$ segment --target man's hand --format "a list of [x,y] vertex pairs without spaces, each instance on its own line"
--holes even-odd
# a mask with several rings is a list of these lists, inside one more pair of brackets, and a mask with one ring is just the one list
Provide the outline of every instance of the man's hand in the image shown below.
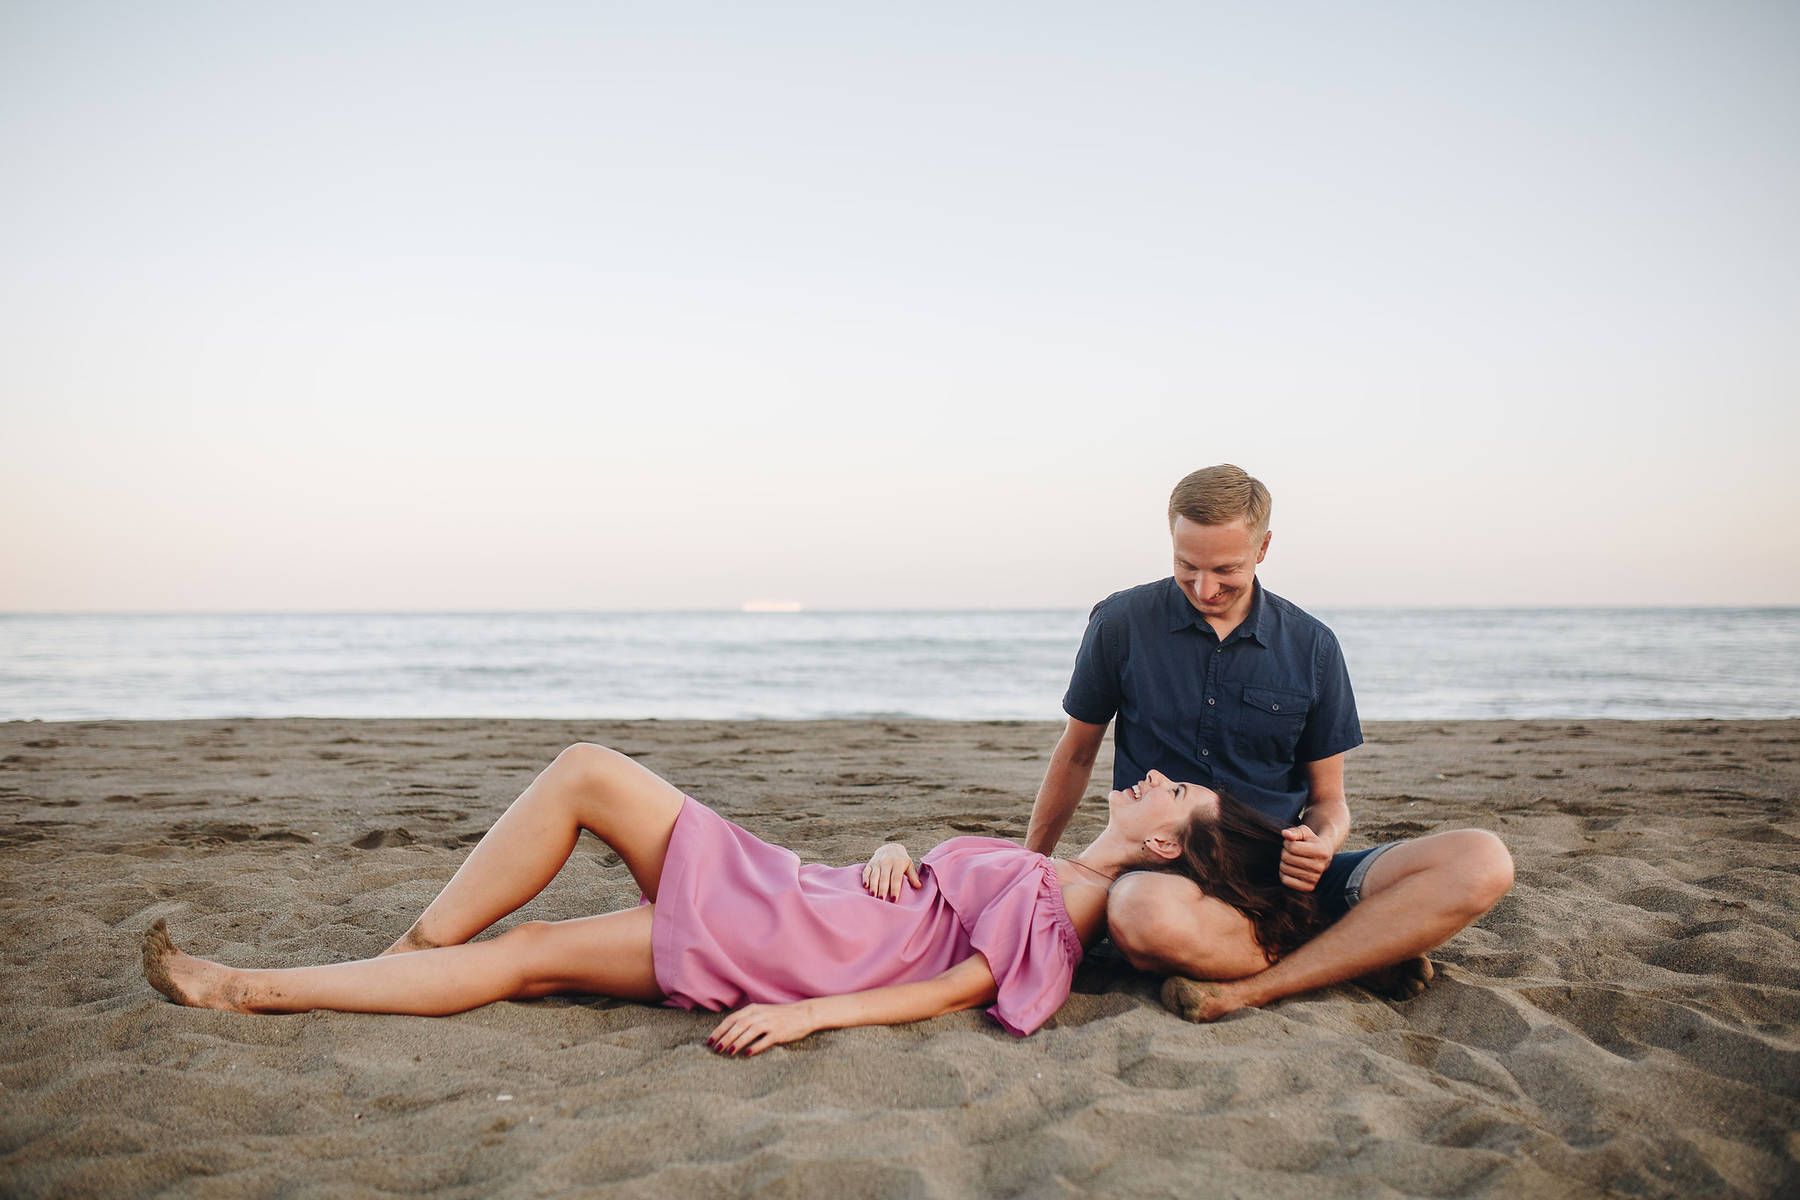
[[796,1041],[816,1030],[810,1002],[771,1005],[750,1004],[726,1016],[707,1038],[708,1045],[720,1054],[753,1056],[775,1045]]
[[1293,890],[1311,893],[1333,858],[1333,851],[1329,843],[1310,827],[1303,825],[1282,830],[1284,842],[1279,869],[1281,882]]
[[917,870],[904,846],[898,843],[888,843],[879,848],[864,867],[862,877],[863,887],[876,897],[893,901],[898,900],[907,883],[916,888],[921,886],[921,880]]

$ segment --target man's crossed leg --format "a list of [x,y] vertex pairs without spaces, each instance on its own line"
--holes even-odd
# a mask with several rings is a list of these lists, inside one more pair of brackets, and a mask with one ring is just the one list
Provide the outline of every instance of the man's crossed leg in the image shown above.
[[1135,873],[1114,885],[1107,912],[1111,938],[1135,968],[1171,976],[1163,991],[1164,1003],[1189,1020],[1210,1021],[1241,1007],[1258,1007],[1292,995],[1362,978],[1410,961],[1441,944],[1489,911],[1513,885],[1513,862],[1502,841],[1491,833],[1473,829],[1451,831],[1390,845],[1370,854],[1361,872],[1328,872],[1320,885],[1334,893],[1318,897],[1325,913],[1348,904],[1348,911],[1318,936],[1272,964],[1255,940],[1251,921],[1237,909],[1204,893],[1190,879],[1170,873]]

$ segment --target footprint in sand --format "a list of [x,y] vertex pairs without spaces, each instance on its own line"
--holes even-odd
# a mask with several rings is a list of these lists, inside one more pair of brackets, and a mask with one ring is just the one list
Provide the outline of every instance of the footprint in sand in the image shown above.
[[350,843],[353,847],[365,850],[390,847],[411,845],[416,840],[412,834],[402,826],[390,829],[378,829],[367,832]]

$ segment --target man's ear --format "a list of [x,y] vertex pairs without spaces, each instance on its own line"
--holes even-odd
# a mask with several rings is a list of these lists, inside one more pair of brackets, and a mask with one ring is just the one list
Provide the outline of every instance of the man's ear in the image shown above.
[[1166,862],[1175,860],[1179,855],[1181,848],[1179,843],[1169,838],[1158,835],[1146,839],[1145,845],[1148,852],[1154,856]]
[[1266,531],[1258,551],[1256,561],[1259,565],[1264,561],[1272,536],[1272,531]]

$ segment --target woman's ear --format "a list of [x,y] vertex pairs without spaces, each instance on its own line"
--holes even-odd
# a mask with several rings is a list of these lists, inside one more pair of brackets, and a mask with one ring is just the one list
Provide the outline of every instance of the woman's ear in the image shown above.
[[1167,862],[1173,861],[1180,855],[1181,849],[1179,842],[1163,835],[1154,835],[1144,840],[1144,845],[1148,853],[1157,859]]

